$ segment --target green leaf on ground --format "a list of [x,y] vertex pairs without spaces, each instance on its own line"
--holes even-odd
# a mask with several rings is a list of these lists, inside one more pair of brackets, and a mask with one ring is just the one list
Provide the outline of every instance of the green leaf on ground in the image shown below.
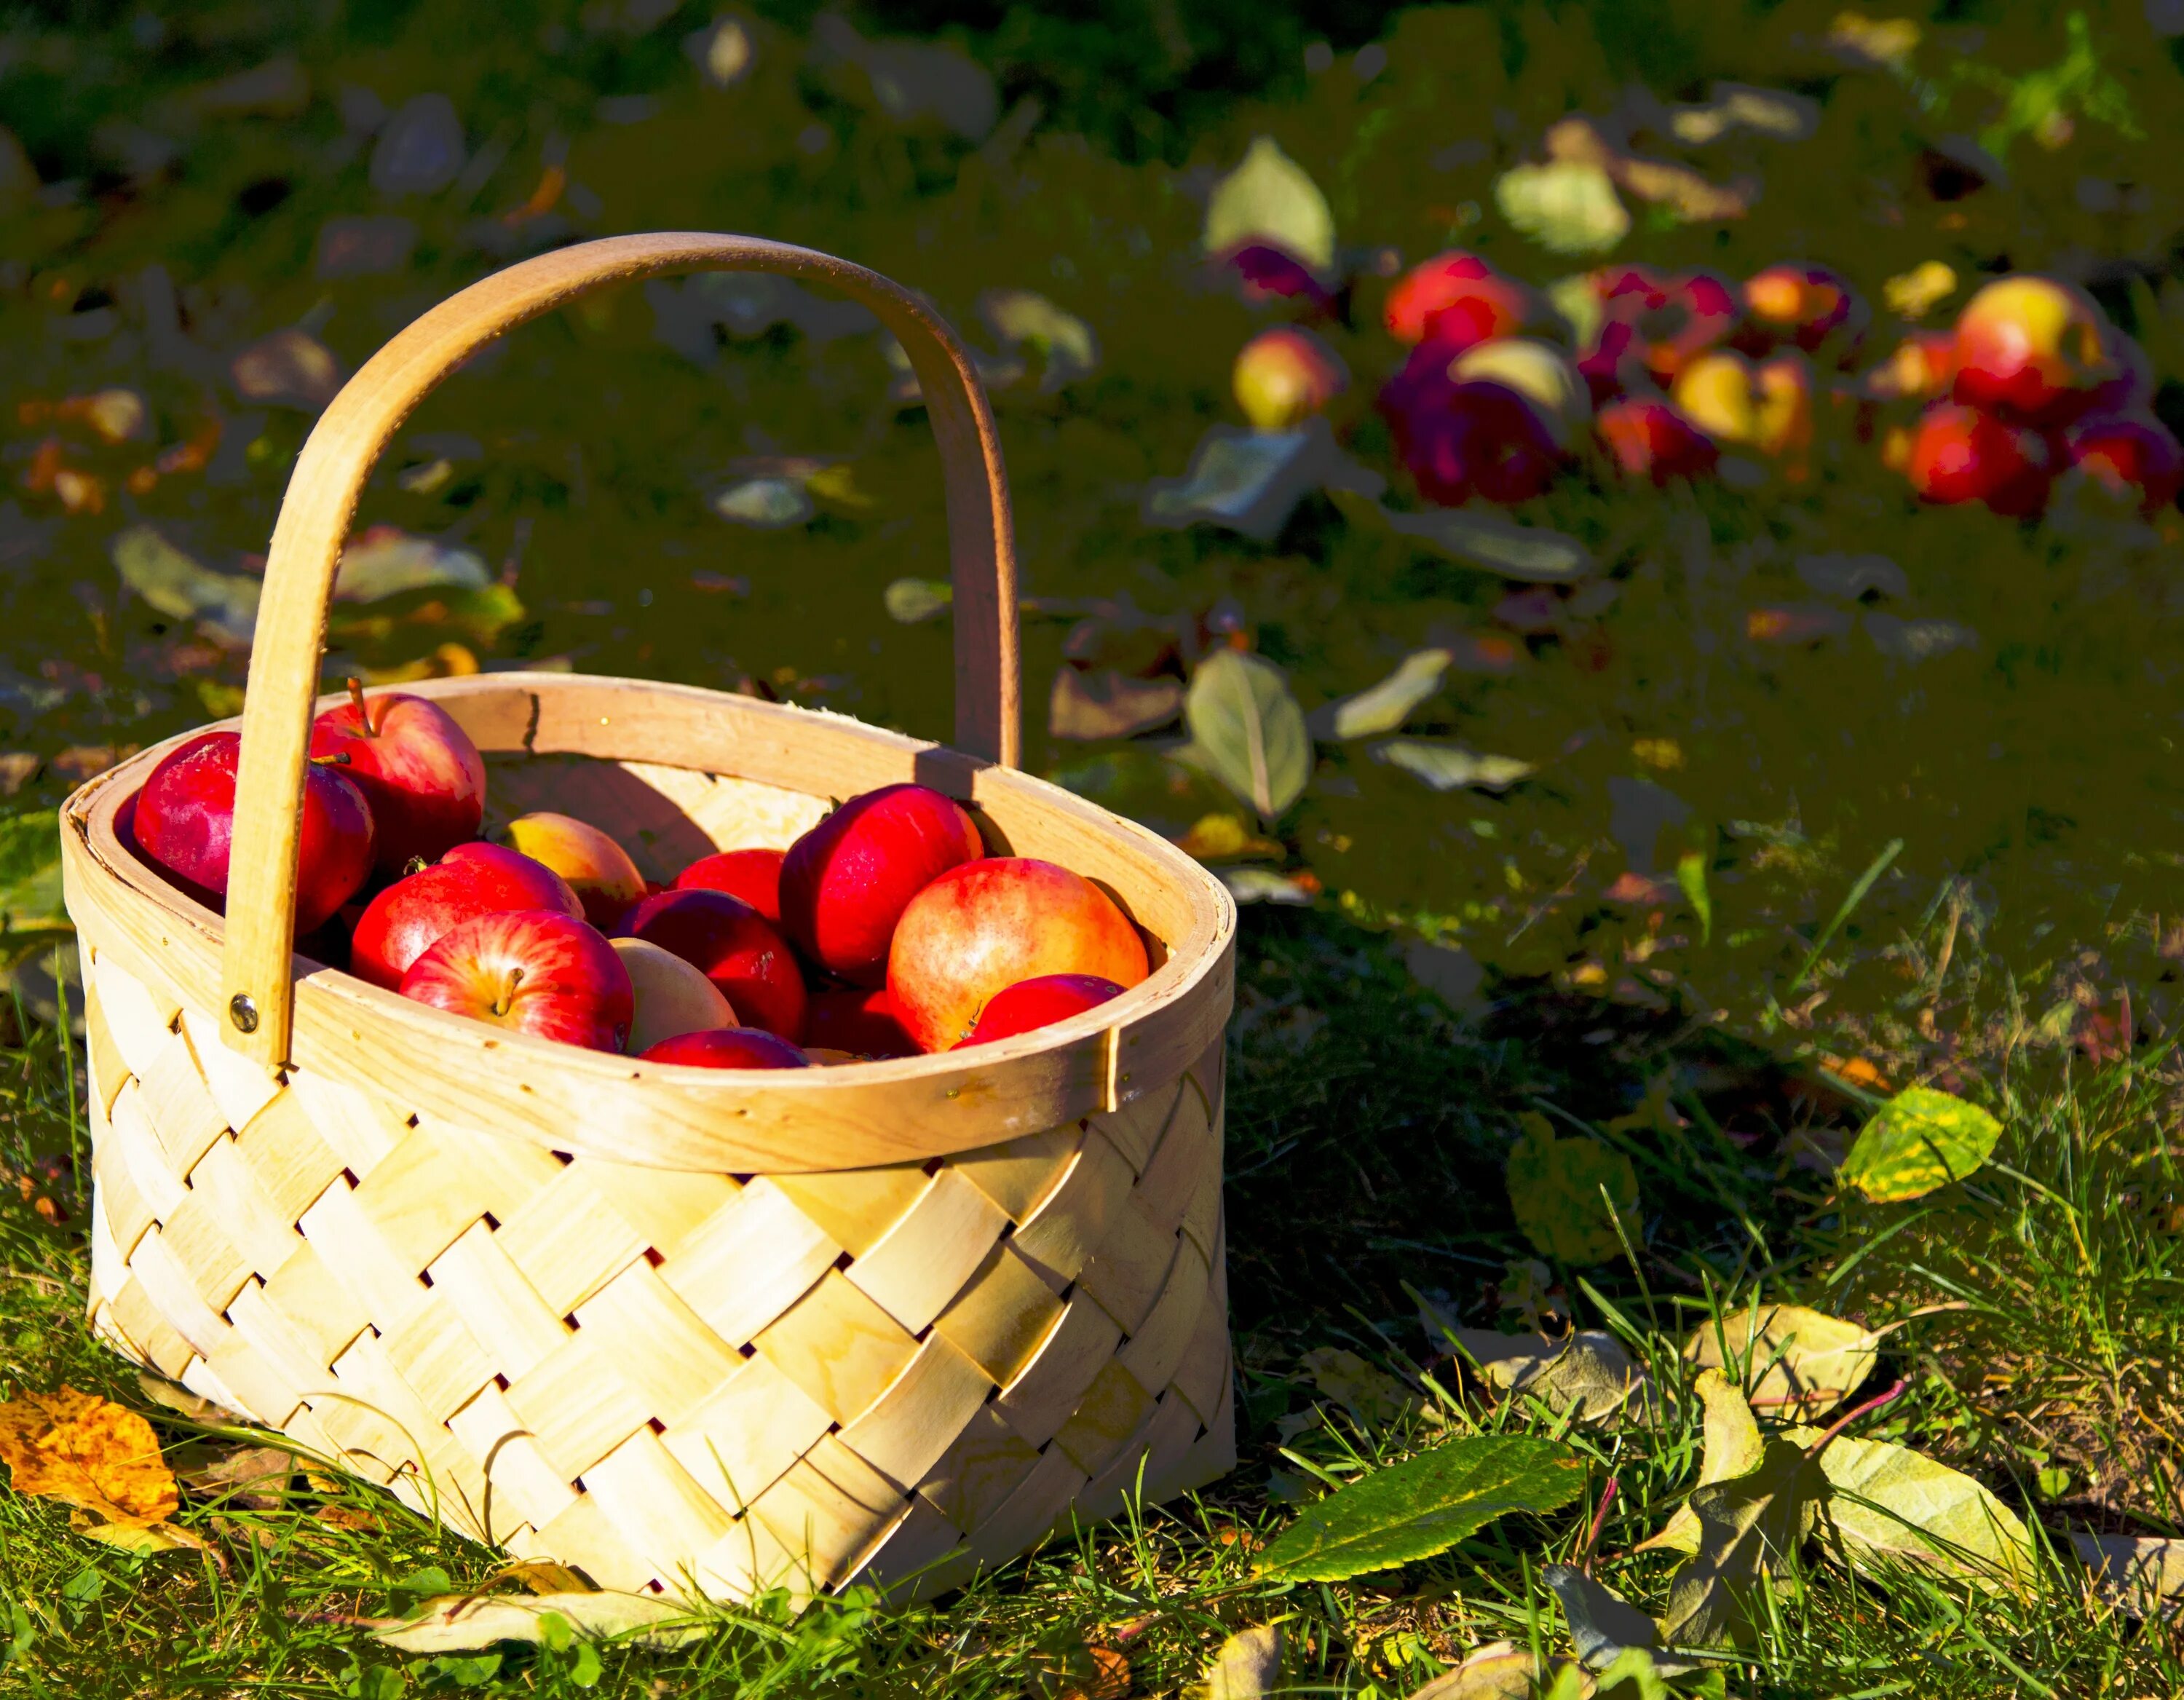
[[1767,1441],[1758,1466],[1740,1477],[1698,1488],[1689,1501],[1699,1526],[1699,1547],[1671,1580],[1668,1608],[1661,1625],[1663,1638],[1673,1645],[1701,1647],[1746,1641],[1751,1637],[1750,1597],[1769,1572],[1811,1528],[1826,1479],[1802,1446],[1779,1437]]
[[1323,272],[1333,265],[1336,237],[1333,215],[1327,199],[1312,178],[1269,137],[1261,136],[1251,142],[1242,162],[1215,187],[1208,202],[1202,244],[1208,254],[1223,254],[1254,242],[1271,242]]
[[1475,751],[1461,744],[1420,739],[1396,739],[1374,747],[1372,753],[1376,760],[1412,773],[1438,792],[1466,788],[1500,794],[1537,771],[1535,765],[1516,758]]
[[1518,1510],[1544,1513],[1568,1503],[1583,1490],[1586,1468],[1584,1459],[1557,1442],[1530,1435],[1461,1437],[1374,1473],[1307,1508],[1293,1526],[1264,1550],[1257,1566],[1262,1574],[1301,1580],[1337,1580],[1434,1556],[1499,1516]]
[[1630,1159],[1588,1135],[1559,1138],[1544,1116],[1529,1112],[1519,1118],[1523,1130],[1507,1162],[1507,1183],[1518,1224],[1540,1254],[1574,1265],[1605,1262],[1620,1251],[1623,1243],[1607,1206],[1610,1200],[1635,1244],[1639,1187]]
[[380,1643],[413,1654],[476,1652],[504,1641],[541,1644],[564,1626],[588,1639],[626,1638],[632,1643],[657,1648],[677,1647],[710,1634],[711,1625],[694,1619],[688,1608],[664,1597],[616,1592],[566,1592],[537,1595],[448,1595],[429,1600],[410,1618],[376,1624],[372,1632]]
[[1508,579],[1536,583],[1567,583],[1582,579],[1595,570],[1591,555],[1576,538],[1547,528],[1455,509],[1435,509],[1412,514],[1391,510],[1363,498],[1336,495],[1337,505],[1353,518],[1370,519],[1369,509],[1394,532],[1421,542],[1456,561]]
[[952,606],[953,586],[946,581],[904,577],[891,581],[883,592],[883,603],[890,618],[901,624],[916,624],[935,618]]
[[232,641],[248,644],[254,632],[261,588],[260,580],[246,575],[222,573],[203,566],[149,525],[140,524],[121,531],[110,545],[110,555],[124,582],[154,610],[174,619],[201,622]]
[[1866,1379],[1876,1361],[1878,1336],[1861,1327],[1797,1305],[1753,1306],[1702,1325],[1685,1343],[1685,1359],[1699,1366],[1736,1370],[1752,1407],[1781,1416],[1810,1419],[1831,1409]]
[[1309,720],[1314,733],[1339,741],[1397,731],[1411,711],[1438,690],[1452,656],[1446,649],[1427,649],[1407,656],[1391,674],[1364,691],[1316,710]]
[[2002,1123],[1986,1111],[1945,1092],[1913,1086],[1900,1092],[1865,1124],[1839,1170],[1839,1178],[1874,1202],[1894,1202],[1914,1199],[1978,1170],[1992,1152],[2003,1130]]
[[1280,669],[1259,657],[1223,648],[1201,661],[1190,683],[1184,712],[1191,739],[1186,755],[1268,820],[1281,815],[1301,794],[1312,772],[1312,748],[1303,716]]
[[1500,177],[1494,187],[1496,203],[1508,221],[1530,239],[1557,254],[1598,254],[1612,251],[1631,230],[1631,216],[1618,198],[1613,181],[1601,166],[1586,161],[1563,160],[1543,164],[1518,164]]
[[1677,881],[1701,927],[1701,945],[1710,944],[1713,913],[1707,871],[1707,856],[1699,850],[1687,850],[1679,856],[1676,870]]
[[[1979,1482],[1915,1451],[1894,1444],[1838,1435],[1823,1450],[1818,1461],[1830,1490],[1823,1515],[1852,1552],[1911,1561],[1967,1578],[1990,1590],[2022,1587],[2031,1582],[2037,1563],[2032,1541],[2022,1520]],[[1822,1431],[1800,1427],[1786,1431],[1786,1439],[1809,1447]]]
[[[1697,1485],[1702,1487],[1749,1474],[1761,1463],[1765,1445],[1750,1407],[1739,1390],[1717,1368],[1701,1370],[1693,1385],[1703,1407],[1702,1467]],[[1679,1508],[1659,1531],[1632,1550],[1666,1549],[1696,1554],[1700,1545],[1700,1529],[1696,1512],[1687,1503]]]

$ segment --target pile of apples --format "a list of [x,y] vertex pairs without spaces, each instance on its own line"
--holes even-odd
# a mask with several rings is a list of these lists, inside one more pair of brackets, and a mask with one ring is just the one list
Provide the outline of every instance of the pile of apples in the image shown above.
[[[1113,998],[1148,975],[1145,941],[1108,895],[1075,872],[1034,858],[989,856],[971,814],[940,792],[905,783],[852,797],[784,850],[731,849],[693,861],[666,888],[648,883],[621,844],[597,827],[557,813],[531,813],[510,822],[504,844],[479,839],[488,796],[483,760],[460,726],[430,700],[395,692],[367,698],[353,681],[350,700],[315,722],[302,807],[295,922],[303,950],[404,996],[499,1027],[652,1062],[719,1068],[776,1068],[907,1056],[991,1042],[1056,1022]],[[217,730],[184,742],[156,766],[125,817],[125,835],[146,861],[201,901],[223,908],[227,888],[240,734]]]
[[[1385,328],[1412,352],[1378,397],[1398,454],[1426,500],[1452,506],[1476,499],[1509,504],[1540,495],[1595,442],[1619,475],[1658,484],[1709,474],[1731,445],[1773,459],[1792,480],[1806,477],[1817,416],[1841,418],[1929,503],[1981,502],[2001,514],[2028,517],[2046,507],[2054,478],[2073,466],[2150,516],[2175,502],[2184,482],[2184,449],[2150,410],[2153,374],[2142,352],[2080,288],[2036,274],[2003,276],[1976,291],[1950,331],[1913,332],[1870,371],[1855,374],[1870,315],[1846,281],[1825,267],[1791,262],[1769,266],[1740,284],[1706,270],[1670,273],[1637,265],[1606,267],[1583,280],[1597,326],[1575,354],[1529,332],[1553,318],[1535,293],[1469,253],[1448,252],[1414,266],[1392,286],[1384,307]],[[1256,336],[1236,357],[1232,386],[1247,420],[1262,430],[1290,429],[1329,405],[1348,384],[1343,364],[1319,336],[1288,324]]]

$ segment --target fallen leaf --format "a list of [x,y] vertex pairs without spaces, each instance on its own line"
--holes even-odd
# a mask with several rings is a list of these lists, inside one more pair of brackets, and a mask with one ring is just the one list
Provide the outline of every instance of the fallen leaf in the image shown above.
[[1978,633],[1958,623],[1946,621],[1905,619],[1876,610],[1869,610],[1863,616],[1863,627],[1876,649],[1894,659],[1916,662],[1950,653],[1958,649],[1980,647]]
[[1407,1388],[1355,1353],[1340,1348],[1320,1347],[1304,1353],[1300,1362],[1318,1391],[1344,1405],[1363,1425],[1378,1427],[1393,1422],[1418,1407],[1419,1402]]
[[43,765],[42,759],[33,751],[0,751],[0,797],[13,797],[35,778]]
[[760,529],[783,529],[804,524],[814,517],[817,509],[804,481],[787,477],[768,477],[739,480],[724,488],[710,499],[710,507],[722,518]]
[[1511,1395],[1539,1396],[1557,1412],[1574,1412],[1580,1422],[1602,1423],[1618,1415],[1637,1395],[1641,1407],[1649,1402],[1649,1379],[1614,1337],[1603,1330],[1580,1330],[1559,1338],[1540,1333],[1507,1335],[1496,1330],[1456,1327],[1435,1307],[1423,1301],[1419,1308],[1429,1341],[1437,1346],[1452,1342],[1471,1358],[1490,1385]]
[[[1700,1371],[1692,1385],[1703,1407],[1702,1465],[1697,1485],[1702,1487],[1746,1474],[1759,1466],[1765,1444],[1744,1395],[1716,1368]],[[1696,1554],[1701,1536],[1696,1514],[1687,1503],[1679,1508],[1661,1530],[1631,1550],[1663,1549]]]
[[1914,320],[1923,317],[1957,289],[1958,280],[1956,272],[1944,262],[1929,259],[1907,272],[1889,277],[1883,285],[1883,299],[1890,310],[1903,318]]
[[2070,1541],[2081,1559],[2099,1574],[2102,1591],[2128,1611],[2142,1617],[2150,1616],[2170,1602],[2184,1599],[2184,1540],[2072,1531]]
[[429,92],[415,97],[394,112],[380,130],[369,166],[369,178],[374,191],[388,197],[435,194],[454,182],[465,161],[466,150],[462,125],[451,101],[444,93]]
[[245,1421],[238,1413],[232,1413],[185,1387],[141,1369],[136,1376],[138,1387],[150,1400],[197,1423],[209,1424],[239,1424]]
[[1056,738],[1074,740],[1095,740],[1133,736],[1171,723],[1183,710],[1185,691],[1182,682],[1171,678],[1139,679],[1111,668],[1091,673],[1065,665],[1056,674],[1050,704],[1050,732]]
[[1532,1654],[1508,1640],[1488,1642],[1472,1650],[1457,1665],[1412,1692],[1407,1700],[1532,1700],[1536,1665]]
[[1222,870],[1220,877],[1235,901],[1240,905],[1261,901],[1288,906],[1311,905],[1318,892],[1298,879],[1264,869],[1240,867]]
[[1847,633],[1852,621],[1850,615],[1842,610],[1809,605],[1763,607],[1747,611],[1746,621],[1747,636],[1753,642],[1784,645],[1800,645],[1817,643]]
[[354,603],[371,603],[420,589],[484,590],[493,584],[493,576],[480,555],[393,526],[379,525],[359,532],[345,545],[337,571],[333,594],[337,599]]
[[304,331],[291,326],[274,332],[242,348],[231,362],[230,375],[237,395],[245,400],[316,412],[328,404],[343,385],[340,365],[322,343]]
[[1507,1162],[1507,1184],[1517,1223],[1539,1252],[1563,1262],[1580,1265],[1602,1262],[1620,1252],[1624,1241],[1609,1214],[1610,1202],[1634,1245],[1638,1238],[1638,1186],[1631,1160],[1589,1135],[1559,1137],[1544,1116],[1529,1111],[1519,1118],[1521,1132]]
[[1547,528],[1455,509],[1437,509],[1412,514],[1388,510],[1378,503],[1337,494],[1337,504],[1353,516],[1370,520],[1374,511],[1395,533],[1422,542],[1448,558],[1506,578],[1529,583],[1554,584],[1577,582],[1596,571],[1591,555],[1577,539]]
[[1262,658],[1225,648],[1216,650],[1198,664],[1184,703],[1190,743],[1178,755],[1199,766],[1270,821],[1285,811],[1302,793],[1312,774],[1312,747],[1303,716],[1280,669]]
[[1398,730],[1412,710],[1438,691],[1452,656],[1446,649],[1427,649],[1407,656],[1390,676],[1364,691],[1315,710],[1307,722],[1317,736],[1339,740],[1372,736]]
[[983,293],[978,303],[980,313],[997,339],[1008,347],[1029,346],[1039,354],[1044,367],[1039,388],[1050,393],[1090,376],[1098,368],[1098,341],[1089,326],[1044,296],[1028,290],[994,289]]
[[112,1524],[147,1527],[170,1518],[180,1506],[175,1477],[163,1459],[158,1439],[142,1416],[102,1398],[64,1386],[55,1394],[24,1393],[0,1406],[0,1461],[7,1463],[16,1493],[57,1499]]
[[374,1638],[385,1646],[411,1653],[443,1653],[476,1651],[504,1641],[538,1644],[554,1633],[551,1622],[557,1619],[577,1636],[592,1640],[614,1639],[650,1648],[670,1648],[705,1637],[713,1627],[683,1605],[662,1597],[609,1591],[582,1591],[530,1595],[448,1595],[430,1599],[408,1618],[379,1620],[371,1625]]
[[1336,238],[1333,215],[1326,198],[1311,176],[1269,137],[1254,139],[1240,164],[1216,185],[1209,198],[1202,238],[1204,252],[1222,256],[1255,242],[1268,242],[1323,273],[1333,266]]
[[1211,861],[1251,856],[1281,856],[1284,849],[1278,841],[1256,834],[1243,819],[1233,814],[1217,813],[1203,816],[1177,841],[1177,846],[1200,861]]
[[1798,577],[1817,593],[1855,601],[1875,592],[1900,599],[1909,596],[1909,583],[1902,566],[1881,554],[1807,554],[1796,561]]
[[1875,1202],[1896,1202],[1917,1198],[1977,1171],[1991,1155],[2003,1132],[2002,1123],[1986,1111],[1942,1091],[1912,1086],[1898,1093],[1864,1124],[1839,1171],[1839,1179]]
[[744,23],[730,16],[720,16],[683,38],[683,49],[710,86],[721,90],[733,86],[747,75],[756,56],[749,32]]
[[1740,1476],[1696,1489],[1689,1502],[1699,1525],[1698,1548],[1671,1579],[1668,1608],[1660,1626],[1663,1641],[1676,1646],[1713,1646],[1750,1637],[1750,1597],[1766,1575],[1791,1552],[1813,1524],[1825,1479],[1802,1446],[1780,1438],[1767,1441],[1758,1465]]
[[1378,475],[1366,475],[1343,456],[1324,418],[1315,416],[1297,430],[1270,432],[1226,426],[1212,426],[1201,438],[1183,477],[1152,480],[1147,484],[1143,511],[1145,523],[1170,530],[1200,523],[1218,525],[1257,542],[1272,543],[1305,494],[1324,486],[1374,482]]
[[0,819],[0,930],[13,934],[63,929],[70,926],[63,899],[59,860],[60,839],[57,811],[39,809]]
[[1332,1581],[1421,1559],[1445,1551],[1488,1522],[1513,1511],[1546,1513],[1570,1502],[1583,1489],[1586,1464],[1560,1442],[1529,1435],[1462,1436],[1371,1474],[1305,1508],[1294,1525],[1268,1547],[1257,1563],[1259,1573],[1295,1580]]
[[1572,254],[1601,254],[1613,249],[1631,230],[1630,215],[1618,199],[1608,173],[1599,164],[1564,159],[1545,164],[1525,164],[1513,167],[1495,182],[1495,198],[1502,214],[1519,231],[1554,253]]
[[1873,19],[1852,9],[1839,13],[1829,28],[1826,44],[1841,57],[1862,66],[1894,70],[1904,70],[1922,38],[1921,26],[1914,20],[1903,18]]
[[135,1554],[144,1555],[174,1550],[203,1550],[204,1541],[194,1533],[171,1522],[148,1524],[107,1522],[83,1510],[70,1511],[70,1524],[72,1530],[86,1538]]
[[1635,1653],[1641,1655],[1658,1690],[1660,1677],[1678,1675],[1701,1668],[1691,1663],[1655,1657],[1662,1644],[1659,1628],[1651,1618],[1600,1582],[1571,1566],[1549,1565],[1540,1576],[1561,1605],[1576,1657],[1588,1669],[1604,1673]]
[[1125,1700],[1134,1684],[1128,1657],[1115,1648],[1089,1644],[1084,1649],[1085,1670],[1081,1680],[1068,1685],[1057,1697],[1057,1700]]
[[[1977,1481],[1906,1446],[1838,1435],[1822,1450],[1818,1461],[1830,1491],[1820,1516],[1853,1553],[1917,1563],[1965,1578],[1989,1590],[2029,1586],[2037,1567],[2036,1548],[2023,1521]],[[1791,1428],[1784,1437],[1799,1446],[1813,1446],[1824,1431],[1810,1428]]]
[[1373,759],[1408,772],[1439,792],[1468,787],[1496,794],[1503,792],[1536,771],[1535,765],[1511,757],[1480,753],[1457,743],[1416,739],[1397,739],[1376,745],[1372,751]]
[[1865,1380],[1878,1359],[1878,1336],[1858,1326],[1797,1305],[1753,1306],[1700,1327],[1685,1345],[1685,1360],[1702,1367],[1738,1370],[1746,1383],[1756,1373],[1759,1380],[1746,1391],[1751,1406],[1793,1418],[1814,1418],[1833,1408]]
[[1229,1636],[1207,1665],[1204,1678],[1205,1700],[1262,1700],[1279,1677],[1284,1638],[1282,1626],[1279,1623],[1256,1626]]
[[109,546],[109,553],[124,582],[154,610],[174,619],[194,621],[232,643],[248,644],[254,630],[262,586],[259,579],[243,575],[220,573],[202,566],[148,525],[136,525],[120,532]]
[[181,1483],[196,1494],[219,1498],[230,1504],[262,1508],[275,1504],[302,1463],[293,1453],[277,1447],[247,1446],[236,1449],[180,1477]]
[[883,595],[888,615],[899,623],[916,624],[935,618],[952,606],[953,587],[949,582],[905,577],[890,582]]

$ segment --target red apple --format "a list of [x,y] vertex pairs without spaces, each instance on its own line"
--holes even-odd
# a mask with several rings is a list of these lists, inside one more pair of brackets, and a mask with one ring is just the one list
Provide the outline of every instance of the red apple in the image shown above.
[[905,907],[933,878],[985,853],[975,822],[961,806],[937,790],[902,783],[854,797],[807,832],[788,851],[780,875],[781,914],[788,932],[810,959],[839,978],[862,986],[877,986],[885,978],[891,938]]
[[749,906],[722,892],[704,889],[672,889],[644,900],[627,918],[628,934],[660,946],[699,968],[748,1024],[766,1029],[795,1044],[803,1038],[808,1000],[800,970],[784,938]]
[[1660,487],[1678,477],[1693,478],[1713,471],[1719,454],[1713,442],[1667,402],[1624,399],[1607,404],[1599,413],[1596,429],[1619,469],[1627,476],[1646,477]]
[[614,927],[647,892],[646,882],[626,851],[612,837],[593,825],[561,814],[543,811],[521,817],[509,823],[506,833],[509,846],[558,873],[577,895],[587,919],[602,929]]
[[884,1057],[917,1055],[918,1048],[896,1018],[889,993],[883,987],[877,989],[851,989],[816,993],[809,1000],[805,1036],[806,1050],[822,1049],[863,1056]]
[[1307,331],[1291,326],[1277,326],[1257,334],[1240,351],[1232,371],[1232,388],[1245,419],[1257,431],[1291,430],[1323,409],[1347,386],[1348,374],[1340,360],[1322,340]]
[[1957,403],[1938,403],[1929,408],[1919,420],[1911,439],[1906,471],[1915,492],[1926,502],[1947,504],[1978,499],[1998,514],[2018,518],[2036,513],[2046,504],[2053,468],[2048,442],[2038,432]]
[[1049,1025],[1100,1005],[1120,995],[1125,988],[1111,980],[1094,975],[1066,973],[1036,977],[1005,988],[989,1000],[958,1049],[995,1041]]
[[1305,263],[1280,247],[1264,242],[1245,243],[1225,258],[1224,266],[1234,277],[1245,300],[1256,304],[1277,302],[1303,309],[1307,317],[1320,318],[1331,312],[1335,302],[1326,287]]
[[548,910],[580,918],[583,906],[568,885],[549,868],[504,846],[474,842],[456,845],[437,863],[403,878],[379,893],[365,909],[352,935],[350,972],[377,985],[393,990],[413,963],[444,934],[470,920],[491,913]]
[[1669,382],[1686,362],[1728,337],[1741,317],[1741,301],[1732,285],[1711,272],[1662,273],[1647,267],[1634,265],[1610,269],[1596,276],[1593,284],[1604,315],[1596,354],[1610,343],[1608,326],[1627,326],[1629,336],[1624,345],[1659,382]]
[[599,1051],[620,1051],[633,1016],[631,980],[615,950],[593,927],[560,911],[533,910],[479,915],[451,930],[411,964],[399,983],[400,995],[438,1008],[529,1034]]
[[1448,375],[1455,383],[1491,382],[1518,393],[1531,404],[1559,448],[1572,450],[1591,424],[1594,405],[1585,380],[1566,352],[1542,340],[1502,337],[1478,344],[1457,355],[1448,365]]
[[2134,499],[2148,517],[2175,503],[2184,485],[2184,449],[2161,421],[2149,415],[2126,415],[2086,419],[2070,429],[2064,442],[2070,463],[2110,492]]
[[1055,864],[1029,858],[1002,857],[974,861],[942,874],[920,892],[903,912],[890,950],[888,979],[898,1019],[922,1051],[946,1050],[968,1034],[989,998],[1019,981],[1051,974],[1093,974],[1126,988],[1143,981],[1149,970],[1144,939],[1112,900],[1090,881]]
[[1632,325],[1607,318],[1602,321],[1591,347],[1580,355],[1575,363],[1596,406],[1626,393],[1651,387],[1650,375],[1644,362],[1644,347]]
[[1401,342],[1416,344],[1429,339],[1447,344],[1451,354],[1490,338],[1513,335],[1532,314],[1531,294],[1524,286],[1496,272],[1486,262],[1468,253],[1451,250],[1412,267],[1391,289],[1383,311],[1387,329]]
[[1746,353],[1763,354],[1786,343],[1810,354],[1834,337],[1847,354],[1862,332],[1868,315],[1864,307],[1841,276],[1827,269],[1806,264],[1785,262],[1763,269],[1746,281],[1741,293],[1747,321],[1737,341]]
[[1549,485],[1566,460],[1555,428],[1523,393],[1502,381],[1459,379],[1456,372],[1478,349],[1463,354],[1435,340],[1416,348],[1403,369],[1384,388],[1378,404],[1389,424],[1398,454],[1427,499],[1449,506],[1478,497],[1512,504],[1537,495]]
[[1965,306],[1956,327],[1957,358],[1953,399],[2039,426],[2065,423],[2091,409],[2098,391],[2126,374],[2108,343],[2114,334],[2091,298],[2072,286],[2036,275],[2017,275],[1999,279],[1983,287]]
[[[231,730],[205,733],[177,747],[155,766],[136,799],[132,829],[137,850],[209,906],[223,911],[229,877],[240,734]],[[320,928],[360,887],[372,869],[376,822],[363,791],[343,772],[315,761],[307,766],[302,800],[294,926],[300,935]]]
[[723,891],[746,903],[774,925],[780,925],[780,878],[785,852],[773,849],[745,849],[716,853],[692,862],[674,878],[672,889],[703,889]]
[[377,872],[385,878],[398,875],[415,858],[434,861],[453,845],[478,835],[488,783],[482,759],[471,739],[445,711],[426,699],[397,692],[366,698],[357,681],[350,680],[351,703],[324,711],[313,723],[310,755],[337,765],[357,784],[371,806],[376,830],[375,852]]
[[642,1053],[639,1061],[718,1069],[760,1069],[813,1067],[811,1060],[799,1047],[769,1032],[750,1028],[733,1028],[689,1033],[660,1041]]

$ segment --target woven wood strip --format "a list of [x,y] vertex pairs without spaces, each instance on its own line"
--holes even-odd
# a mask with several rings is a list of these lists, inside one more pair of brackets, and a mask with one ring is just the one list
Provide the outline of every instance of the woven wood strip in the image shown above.
[[381,1096],[298,1071],[266,1081],[220,1049],[202,1015],[171,1004],[114,959],[92,949],[86,982],[93,1088],[92,1325],[115,1347],[345,1465],[473,1537],[576,1566],[607,1587],[692,1588],[735,1599],[772,1586],[809,1595],[860,1579],[928,1595],[1014,1556],[1060,1524],[1112,1514],[1134,1491],[1165,1497],[1213,1478],[1234,1463],[1220,1199],[1221,1056],[1217,1046],[1177,1081],[1115,1112],[926,1165],[776,1175],[683,1174],[579,1157],[415,1113],[390,1081]]

